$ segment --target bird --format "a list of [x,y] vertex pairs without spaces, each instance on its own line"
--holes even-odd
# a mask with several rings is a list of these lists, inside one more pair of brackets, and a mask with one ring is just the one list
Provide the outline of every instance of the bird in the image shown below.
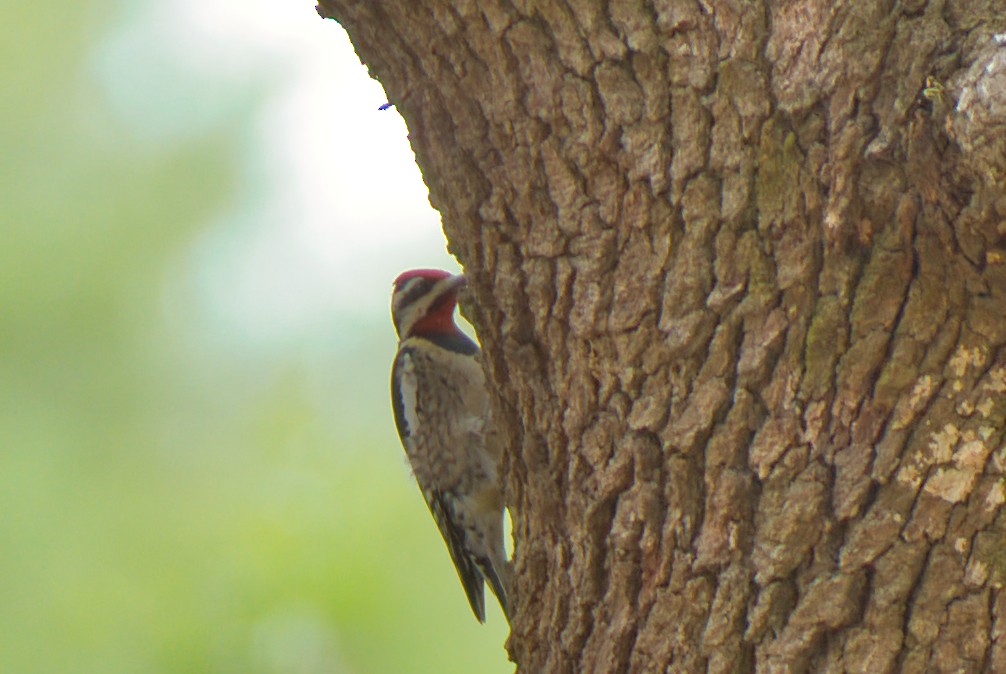
[[393,362],[391,384],[392,406],[396,427],[413,474],[443,538],[475,617],[482,624],[485,620],[484,582],[491,589],[509,623],[508,581],[509,569],[503,539],[503,514],[505,509],[499,481],[499,465],[502,445],[490,412],[490,394],[480,360],[480,347],[459,329],[453,318],[460,290],[466,285],[466,276],[437,269],[414,269],[401,273],[394,281],[391,311],[399,346]]

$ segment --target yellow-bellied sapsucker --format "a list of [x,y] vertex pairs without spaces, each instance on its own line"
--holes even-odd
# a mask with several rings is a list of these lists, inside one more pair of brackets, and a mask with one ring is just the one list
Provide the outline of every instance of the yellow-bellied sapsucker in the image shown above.
[[488,389],[480,362],[480,348],[455,325],[454,316],[459,291],[466,278],[440,270],[421,269],[404,272],[395,280],[392,298],[392,318],[400,340],[392,371],[392,403],[397,429],[416,480],[445,541],[475,616],[482,623],[485,619],[483,580],[491,587],[509,621],[506,583],[508,567],[504,549],[502,523],[504,506],[498,482],[498,468],[501,446],[491,420]]

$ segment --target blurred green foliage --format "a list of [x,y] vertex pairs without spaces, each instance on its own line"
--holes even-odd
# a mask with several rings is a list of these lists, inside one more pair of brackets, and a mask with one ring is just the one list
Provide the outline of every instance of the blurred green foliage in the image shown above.
[[506,628],[495,608],[486,627],[475,623],[440,538],[407,471],[387,410],[387,375],[393,343],[383,304],[370,316],[334,316],[321,333],[266,349],[223,346],[187,319],[200,313],[199,290],[180,291],[192,242],[224,212],[238,211],[248,121],[269,101],[268,82],[204,94],[239,98],[217,122],[166,143],[145,142],[115,119],[88,63],[124,10],[122,4],[9,3],[0,30],[0,196],[3,242],[0,255],[0,673],[130,672],[435,673],[511,671],[502,648]]

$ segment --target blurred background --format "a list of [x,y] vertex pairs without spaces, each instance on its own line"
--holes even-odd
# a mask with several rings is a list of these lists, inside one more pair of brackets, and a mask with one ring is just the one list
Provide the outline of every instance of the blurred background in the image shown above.
[[504,619],[491,598],[488,625],[476,624],[434,524],[410,475],[391,418],[387,386],[395,341],[387,310],[392,278],[404,268],[435,265],[455,270],[396,110],[378,111],[387,97],[361,66],[343,29],[317,17],[311,0],[90,0],[80,3],[6,3],[0,28],[0,218],[0,673],[270,672],[287,673],[507,672]]

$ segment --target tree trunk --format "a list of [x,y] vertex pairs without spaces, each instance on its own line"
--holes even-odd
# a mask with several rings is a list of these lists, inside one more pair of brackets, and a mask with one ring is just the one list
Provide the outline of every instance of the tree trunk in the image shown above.
[[472,281],[472,313],[510,443],[504,474],[515,525],[515,582],[509,651],[521,674],[705,672],[1006,672],[1006,396],[1006,44],[1003,0],[802,1],[570,0],[563,2],[323,0],[320,13],[338,20],[409,124],[412,144],[451,245]]

